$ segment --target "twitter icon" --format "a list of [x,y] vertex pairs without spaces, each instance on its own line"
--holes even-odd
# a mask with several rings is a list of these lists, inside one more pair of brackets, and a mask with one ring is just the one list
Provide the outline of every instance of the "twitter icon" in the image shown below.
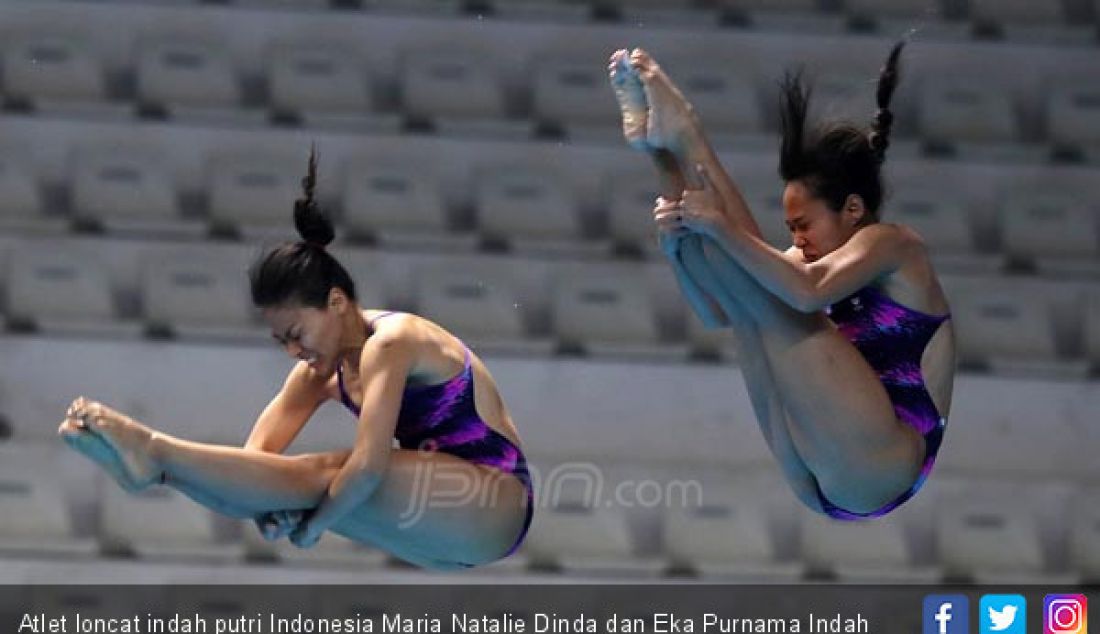
[[982,596],[979,605],[979,634],[995,633],[1000,634],[1026,634],[1026,602],[1024,597],[1020,595],[987,595]]

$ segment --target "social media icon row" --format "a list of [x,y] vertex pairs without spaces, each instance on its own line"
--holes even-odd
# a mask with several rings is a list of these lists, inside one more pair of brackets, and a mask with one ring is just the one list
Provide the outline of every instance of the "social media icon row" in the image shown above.
[[[979,605],[979,634],[1026,634],[1026,599],[1020,595],[996,595],[988,594],[982,596]],[[927,595],[923,604],[923,634],[970,634],[969,598],[964,595]],[[1044,634],[1087,634],[1087,598],[1080,594],[1053,594],[1044,596],[1043,609]]]

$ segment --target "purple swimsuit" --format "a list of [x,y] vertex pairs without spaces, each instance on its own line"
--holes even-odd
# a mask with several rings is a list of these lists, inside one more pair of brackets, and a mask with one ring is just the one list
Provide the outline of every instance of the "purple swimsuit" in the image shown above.
[[[465,364],[461,373],[443,383],[427,385],[406,385],[394,434],[401,448],[423,451],[442,451],[476,464],[488,465],[518,478],[527,490],[527,504],[524,525],[517,539],[505,556],[511,555],[521,544],[531,523],[534,507],[533,486],[525,458],[521,450],[506,437],[493,429],[482,420],[475,409],[473,377],[470,351],[465,347]],[[346,407],[358,417],[360,409],[349,396],[344,386],[342,367],[337,365],[338,384],[342,401]],[[394,313],[377,315],[370,323]]]
[[934,316],[905,307],[890,298],[874,286],[867,286],[845,299],[830,306],[825,312],[840,331],[858,350],[877,374],[890,399],[898,419],[914,428],[925,437],[926,453],[921,472],[911,487],[899,497],[877,510],[865,513],[852,512],[839,508],[826,499],[818,487],[817,493],[825,513],[832,518],[850,520],[882,516],[911,498],[925,482],[932,468],[943,437],[946,421],[937,410],[925,386],[921,370],[921,358],[925,348],[939,327],[950,315]]

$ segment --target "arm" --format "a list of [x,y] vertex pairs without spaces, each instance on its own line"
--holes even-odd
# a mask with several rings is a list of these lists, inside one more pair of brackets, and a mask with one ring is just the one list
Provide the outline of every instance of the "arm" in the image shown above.
[[725,224],[706,227],[702,230],[708,235],[766,289],[799,312],[815,312],[852,294],[876,279],[896,271],[921,243],[914,236],[893,225],[875,224],[862,228],[841,247],[811,263],[800,262],[789,253],[780,252],[759,238]]
[[416,357],[415,345],[397,332],[375,333],[364,347],[359,369],[363,382],[363,401],[356,439],[350,455],[333,479],[321,503],[291,535],[291,540],[299,546],[308,547],[317,541],[322,533],[372,495],[380,483],[387,468],[406,379],[414,364]]
[[273,398],[258,417],[243,448],[272,453],[282,453],[295,438],[326,397],[323,383],[304,362],[298,362],[291,371],[278,394]]
[[894,272],[922,246],[915,234],[894,225],[874,224],[860,229],[842,246],[812,263],[803,262],[791,252],[780,252],[730,219],[723,211],[706,168],[699,169],[704,189],[684,191],[681,204],[682,226],[709,237],[767,290],[799,312],[815,312],[853,293],[879,277]]

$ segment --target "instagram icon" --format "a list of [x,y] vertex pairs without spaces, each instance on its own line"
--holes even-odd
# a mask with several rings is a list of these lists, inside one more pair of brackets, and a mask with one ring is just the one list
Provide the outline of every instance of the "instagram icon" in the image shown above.
[[1087,634],[1087,601],[1085,596],[1080,594],[1054,594],[1045,596],[1043,613],[1044,617],[1044,634]]

